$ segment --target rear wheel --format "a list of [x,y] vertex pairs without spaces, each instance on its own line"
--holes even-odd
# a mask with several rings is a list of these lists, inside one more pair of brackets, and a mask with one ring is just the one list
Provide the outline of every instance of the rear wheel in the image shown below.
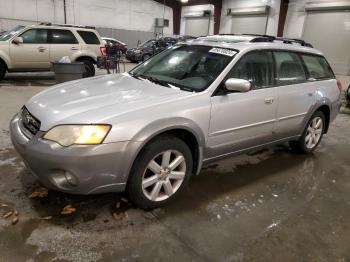
[[91,77],[95,75],[95,70],[94,63],[92,61],[85,59],[81,59],[83,60],[79,60],[79,62],[83,62],[85,66],[85,73],[83,75],[84,78],[89,77]]
[[151,209],[163,206],[176,197],[183,189],[187,185],[192,169],[192,157],[191,152],[187,145],[181,140],[173,136],[162,136],[151,142],[141,151],[135,162],[131,171],[127,187],[127,192],[131,201],[141,208],[147,209]]
[[300,153],[309,153],[313,152],[321,141],[321,140],[323,136],[326,125],[324,113],[320,111],[316,111],[309,121],[303,133],[303,134],[298,141],[292,141],[291,140],[290,145],[293,151]]
[[6,71],[6,67],[4,63],[0,60],[0,81],[5,77]]

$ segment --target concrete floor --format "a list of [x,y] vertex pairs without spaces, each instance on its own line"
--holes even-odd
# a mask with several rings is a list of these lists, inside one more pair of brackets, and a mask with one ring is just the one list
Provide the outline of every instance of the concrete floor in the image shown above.
[[[280,146],[225,160],[204,169],[200,176],[194,178],[186,191],[178,200],[167,207],[148,212],[137,209],[129,204],[123,205],[120,210],[129,214],[127,218],[116,220],[111,216],[122,194],[110,194],[95,196],[74,196],[50,191],[48,197],[40,199],[27,198],[38,183],[24,166],[9,142],[8,124],[13,114],[18,111],[25,101],[33,95],[53,84],[52,75],[12,75],[0,84],[0,204],[6,204],[10,207],[0,207],[0,261],[345,261],[350,261],[350,160],[350,112],[346,109],[338,116],[316,152],[309,156],[292,154],[286,145]],[[9,209],[18,209],[20,221],[15,225],[1,216]],[[60,215],[60,211],[68,203],[77,208],[77,212],[67,216]],[[350,77],[341,77],[344,86],[350,82]],[[39,219],[51,215],[51,220]]]

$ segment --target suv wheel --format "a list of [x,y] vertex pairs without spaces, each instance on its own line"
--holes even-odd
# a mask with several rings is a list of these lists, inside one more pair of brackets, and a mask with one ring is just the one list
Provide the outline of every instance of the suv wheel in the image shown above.
[[0,81],[3,79],[6,73],[6,68],[5,64],[1,61],[0,62]]
[[316,111],[309,121],[303,133],[303,134],[298,141],[292,141],[291,140],[290,145],[293,151],[300,153],[310,153],[314,151],[320,142],[323,136],[325,128],[325,117],[322,111]]
[[147,209],[151,209],[163,206],[176,197],[186,186],[190,177],[193,165],[191,152],[187,145],[181,140],[173,136],[162,136],[147,144],[136,159],[131,171],[127,187],[127,192],[131,201],[141,208]]
[[91,77],[95,75],[95,68],[93,62],[89,60],[80,60],[80,62],[83,62],[85,66],[85,73],[83,75],[84,78],[89,77]]

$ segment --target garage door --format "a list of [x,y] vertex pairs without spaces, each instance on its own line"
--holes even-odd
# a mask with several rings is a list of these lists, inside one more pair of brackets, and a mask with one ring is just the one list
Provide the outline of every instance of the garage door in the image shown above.
[[336,74],[350,74],[350,13],[345,11],[332,11],[330,12],[309,12],[307,15],[304,28],[303,38],[315,47],[323,52]]
[[208,35],[209,33],[209,28],[210,18],[208,17],[193,17],[189,18],[186,18],[185,27],[185,33],[186,35],[195,36],[201,36]]
[[268,17],[265,15],[260,15],[252,16],[254,15],[250,15],[248,16],[233,16],[232,18],[232,22],[231,33],[236,34],[264,34],[266,33],[266,29],[267,21]]

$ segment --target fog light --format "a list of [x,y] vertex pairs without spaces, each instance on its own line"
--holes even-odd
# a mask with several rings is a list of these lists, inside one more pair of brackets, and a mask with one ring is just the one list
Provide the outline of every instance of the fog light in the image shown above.
[[60,170],[54,169],[50,175],[50,180],[59,188],[67,190],[72,189],[72,188],[77,186],[79,182],[77,178],[71,173],[67,171],[63,170]]

